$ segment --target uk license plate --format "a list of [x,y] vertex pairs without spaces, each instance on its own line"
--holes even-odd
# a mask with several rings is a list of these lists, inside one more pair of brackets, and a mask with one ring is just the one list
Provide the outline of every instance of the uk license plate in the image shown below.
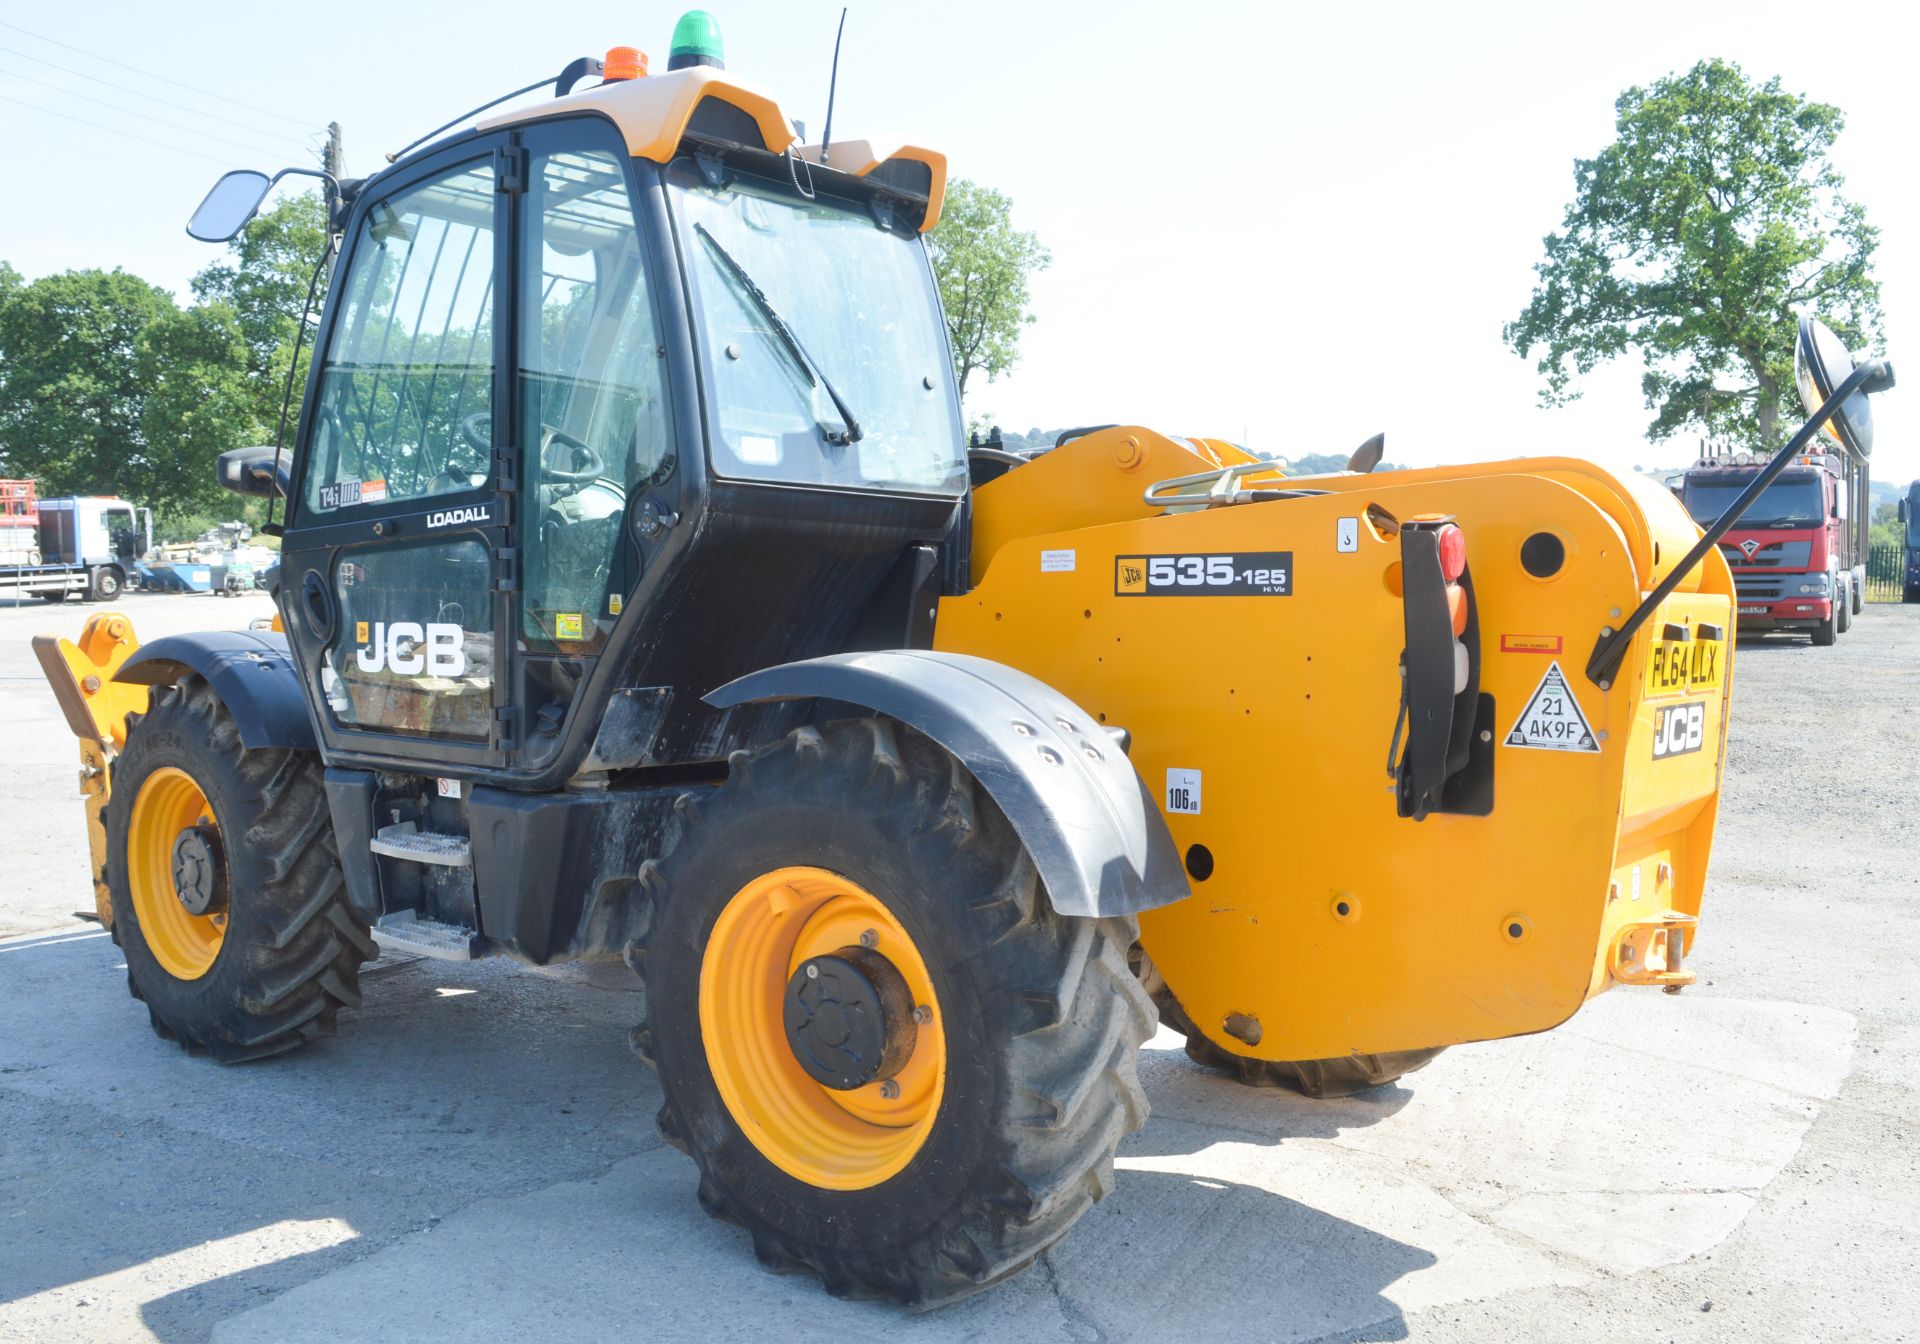
[[1722,640],[1709,639],[1671,640],[1663,639],[1655,642],[1647,672],[1647,695],[1652,696],[1717,690],[1721,683],[1725,646]]
[[1747,615],[1766,615],[1770,612],[1766,605],[1748,605],[1738,607],[1738,614]]

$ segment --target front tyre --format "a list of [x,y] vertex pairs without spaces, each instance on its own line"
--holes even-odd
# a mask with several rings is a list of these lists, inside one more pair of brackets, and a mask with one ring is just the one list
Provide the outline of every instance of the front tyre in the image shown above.
[[1818,647],[1827,647],[1836,644],[1838,635],[1838,613],[1841,603],[1837,600],[1830,604],[1830,613],[1810,630],[1810,640],[1812,645]]
[[115,939],[124,951],[131,994],[146,1003],[156,1033],[229,1063],[279,1054],[333,1031],[339,1007],[359,1007],[358,968],[378,950],[350,907],[333,845],[319,759],[312,752],[244,749],[233,719],[206,681],[192,675],[177,685],[154,688],[149,713],[133,719],[126,749],[115,763],[107,815],[109,884]]
[[112,601],[121,594],[124,584],[119,570],[112,566],[101,566],[91,570],[87,596],[89,601]]
[[649,936],[628,955],[646,977],[649,1018],[635,1044],[658,1069],[665,1097],[659,1129],[700,1166],[699,1200],[711,1215],[745,1226],[768,1269],[815,1273],[832,1293],[928,1305],[979,1290],[1027,1268],[1112,1186],[1115,1147],[1148,1113],[1135,1070],[1137,1050],[1152,1030],[1152,1006],[1124,962],[1134,922],[1062,918],[1050,908],[1031,863],[1003,815],[960,764],[928,739],[882,720],[854,720],[806,730],[734,761],[728,782],[706,800],[683,799],[667,853],[643,872],[651,903]]

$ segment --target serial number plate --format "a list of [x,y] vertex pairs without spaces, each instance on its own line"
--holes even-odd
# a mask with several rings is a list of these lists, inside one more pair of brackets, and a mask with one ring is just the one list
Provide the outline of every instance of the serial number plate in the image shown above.
[[1136,555],[1116,557],[1114,579],[1116,596],[1292,595],[1292,551],[1278,552],[1245,552],[1218,554]]
[[1651,696],[1714,690],[1721,684],[1724,644],[1717,640],[1663,640],[1655,641],[1647,673],[1647,694]]

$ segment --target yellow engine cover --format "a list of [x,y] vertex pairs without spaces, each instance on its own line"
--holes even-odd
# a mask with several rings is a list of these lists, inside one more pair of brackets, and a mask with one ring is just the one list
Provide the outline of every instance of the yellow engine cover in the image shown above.
[[[1132,732],[1131,758],[1161,805],[1193,880],[1191,897],[1141,916],[1143,945],[1198,1028],[1235,1053],[1282,1061],[1414,1049],[1549,1029],[1610,983],[1673,983],[1647,955],[1688,936],[1699,909],[1716,806],[1731,667],[1732,581],[1712,555],[1642,630],[1607,690],[1587,679],[1585,665],[1602,630],[1620,622],[1700,533],[1663,489],[1563,458],[1286,481],[1324,494],[1164,515],[1138,500],[1150,480],[1206,469],[1233,451],[1123,428],[1076,440],[976,493],[976,590],[940,604],[936,646],[1015,665],[1061,689],[1103,722]],[[1405,640],[1396,537],[1367,521],[1370,507],[1395,517],[1451,513],[1464,531],[1479,617],[1481,690],[1493,698],[1493,808],[1488,816],[1399,817],[1389,765]],[[1565,560],[1546,578],[1522,567],[1521,546],[1540,532],[1557,540]],[[1538,722],[1575,722],[1589,730],[1578,742],[1549,742]],[[1224,1033],[1230,1014],[1259,1022],[1258,1044]],[[1150,447],[1151,472],[1137,470],[1138,448]],[[1571,696],[1574,714],[1542,697]]]

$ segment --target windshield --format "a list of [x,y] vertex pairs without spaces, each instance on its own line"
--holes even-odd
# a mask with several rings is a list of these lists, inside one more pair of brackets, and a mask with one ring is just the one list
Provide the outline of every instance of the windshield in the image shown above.
[[[1821,525],[1826,518],[1819,481],[1811,476],[1779,478],[1766,489],[1736,526],[1745,529],[1812,527]],[[1751,478],[1738,477],[1725,480],[1706,480],[1692,476],[1686,482],[1684,499],[1691,516],[1703,528],[1718,519],[1751,483]]]
[[[669,174],[683,254],[693,290],[697,344],[705,372],[713,466],[720,475],[757,480],[947,493],[965,488],[965,458],[941,315],[923,245],[904,225],[882,230],[864,207],[798,197],[790,186],[737,176],[710,188],[691,163],[682,160]],[[858,435],[849,436],[847,411],[857,423]]]

